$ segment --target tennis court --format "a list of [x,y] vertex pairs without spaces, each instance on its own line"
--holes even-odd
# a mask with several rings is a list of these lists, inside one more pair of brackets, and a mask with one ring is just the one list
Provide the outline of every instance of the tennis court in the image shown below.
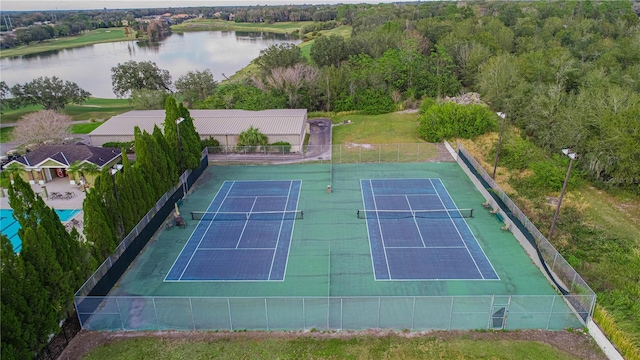
[[192,212],[192,219],[200,220],[167,275],[165,281],[284,281],[287,259],[295,221],[303,213],[296,211],[301,188],[301,180],[293,181],[225,181],[205,212]]
[[[161,229],[147,245],[106,297],[78,297],[75,302],[84,328],[99,330],[142,330],[183,329],[187,330],[294,329],[361,329],[374,328],[424,330],[429,329],[516,329],[531,328],[558,329],[581,326],[580,321],[534,263],[511,233],[499,231],[502,223],[480,206],[485,200],[458,164],[453,162],[427,163],[333,164],[333,173],[328,163],[257,166],[208,166],[178,210],[188,221],[186,228]],[[390,264],[389,279],[382,279],[375,264],[384,251],[399,251]],[[377,221],[387,247],[374,251],[371,244],[371,228]],[[443,252],[431,258],[420,255],[410,263],[404,258],[441,247]],[[462,248],[468,253],[460,261],[457,254]],[[363,179],[369,179],[373,186],[363,186]],[[372,219],[369,209],[378,214]],[[198,220],[190,220],[192,212]]]
[[499,279],[487,257],[471,231],[465,219],[466,214],[470,220],[473,213],[472,209],[459,210],[439,177],[425,179],[361,179],[361,185],[364,209],[358,212],[358,217],[366,219],[375,277],[377,281],[392,280],[495,280]]

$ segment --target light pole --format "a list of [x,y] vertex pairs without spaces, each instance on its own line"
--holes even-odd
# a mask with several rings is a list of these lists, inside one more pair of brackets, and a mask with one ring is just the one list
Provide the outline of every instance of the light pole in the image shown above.
[[180,179],[182,183],[183,187],[183,197],[186,197],[187,192],[186,185],[185,181],[183,179],[184,167],[183,162],[183,158],[181,140],[179,126],[179,124],[185,120],[185,119],[181,117],[176,120],[177,128],[177,133],[179,150],[180,164]]
[[502,120],[500,129],[498,145],[497,146],[496,154],[495,158],[493,171],[492,178],[495,179],[495,176],[498,162],[502,139],[505,122],[506,114],[505,114],[501,112],[497,112],[497,115],[500,116]]
[[554,216],[550,230],[548,238],[550,240],[554,232],[555,226],[559,213],[563,198],[567,185],[572,167],[573,160],[579,156],[574,152],[569,149],[562,149],[562,153],[570,158],[570,161],[566,175],[561,193],[559,198],[557,207]]

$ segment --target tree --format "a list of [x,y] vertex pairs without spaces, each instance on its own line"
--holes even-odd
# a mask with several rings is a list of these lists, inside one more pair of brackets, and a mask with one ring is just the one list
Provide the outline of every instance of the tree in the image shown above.
[[130,101],[132,105],[135,110],[151,110],[162,109],[165,101],[168,95],[167,91],[161,90],[137,89],[131,92],[131,96]]
[[158,68],[155,62],[150,61],[142,62],[138,62],[131,60],[110,69],[112,72],[112,80],[113,92],[119,97],[124,97],[128,95],[134,90],[146,89],[149,90],[163,90],[171,93],[171,77],[168,71],[163,69]]
[[41,144],[46,141],[52,140],[56,143],[61,143],[66,138],[70,136],[69,129],[72,123],[71,118],[67,115],[61,114],[53,110],[44,110],[33,113],[30,113],[26,115],[18,122],[13,131],[13,141],[23,144]]
[[304,63],[305,61],[302,55],[301,49],[295,45],[290,43],[285,43],[281,44],[273,45],[261,51],[259,57],[252,61],[257,64],[262,70],[268,72],[275,68],[283,68],[290,67],[298,63]]
[[289,102],[288,104],[290,108],[296,108],[300,106],[299,98],[302,92],[301,89],[305,86],[314,82],[317,76],[318,72],[317,68],[300,63],[287,68],[275,68],[271,70],[271,74],[266,78],[268,84],[273,88],[285,92],[289,98]]
[[240,133],[238,137],[237,145],[247,147],[247,151],[251,152],[255,151],[257,146],[263,146],[268,144],[268,137],[264,134],[260,132],[258,128],[254,128],[252,125],[248,129]]
[[198,101],[203,101],[210,96],[214,94],[217,84],[210,70],[201,71],[190,71],[186,74],[182,76],[176,81],[175,86],[177,90],[190,105]]
[[324,36],[317,38],[311,48],[310,55],[311,58],[318,67],[328,66],[332,65],[339,66],[341,62],[348,59],[349,53],[343,37],[336,35],[332,35],[328,37]]
[[8,101],[7,101],[10,94],[10,89],[8,86],[5,81],[0,81],[0,111],[4,110],[5,107],[8,107]]
[[10,89],[13,95],[16,103],[22,106],[29,105],[41,105],[47,110],[63,110],[68,103],[81,103],[87,100],[92,94],[82,89],[75,83],[68,81],[64,81],[54,76],[52,78],[46,77],[41,77],[24,84],[25,85],[15,85]]

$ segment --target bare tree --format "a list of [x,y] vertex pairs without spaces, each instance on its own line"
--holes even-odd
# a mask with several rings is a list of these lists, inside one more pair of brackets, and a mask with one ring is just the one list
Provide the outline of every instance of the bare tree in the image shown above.
[[72,123],[71,119],[68,115],[61,114],[53,110],[44,110],[24,115],[14,128],[13,133],[13,141],[17,142],[23,145],[28,144],[34,144],[41,145],[49,141],[53,143],[61,143],[65,138],[70,136],[69,129]]
[[294,66],[286,68],[274,68],[271,72],[270,76],[267,77],[266,81],[268,85],[275,89],[282,90],[288,94],[289,98],[289,106],[293,108],[298,107],[299,98],[298,91],[306,85],[313,83],[318,75],[318,71],[316,68],[303,64],[295,64]]

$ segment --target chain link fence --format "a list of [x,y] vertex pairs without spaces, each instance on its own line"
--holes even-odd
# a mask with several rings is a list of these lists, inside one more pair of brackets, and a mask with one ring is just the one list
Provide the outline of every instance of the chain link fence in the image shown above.
[[515,329],[557,329],[569,326],[580,327],[581,323],[572,310],[566,306],[559,295],[488,295],[482,296],[334,297],[266,297],[262,298],[218,297],[134,297],[123,296],[76,298],[78,313],[83,329],[101,331],[186,330],[342,330],[361,330],[374,328],[418,331],[422,330]]

